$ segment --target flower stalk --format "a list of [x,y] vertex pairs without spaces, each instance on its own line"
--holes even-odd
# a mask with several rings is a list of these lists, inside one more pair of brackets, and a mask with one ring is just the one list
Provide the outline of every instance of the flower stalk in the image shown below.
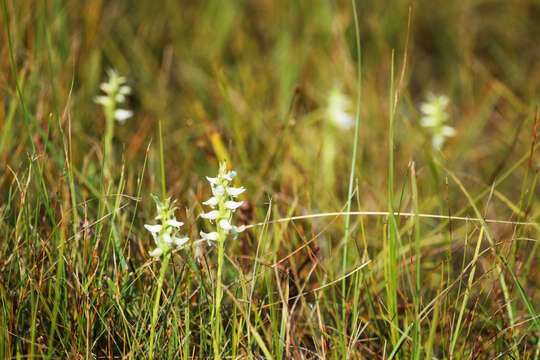
[[245,230],[244,226],[237,227],[231,223],[233,215],[237,208],[241,206],[243,202],[239,201],[234,201],[236,197],[244,192],[245,188],[241,187],[237,188],[231,186],[233,180],[237,173],[233,171],[227,172],[226,163],[221,163],[217,177],[214,178],[206,177],[210,184],[213,196],[202,204],[209,206],[212,210],[199,216],[215,224],[215,231],[207,233],[201,231],[200,236],[211,245],[217,243],[218,251],[218,259],[214,305],[212,312],[212,332],[214,355],[214,359],[222,359],[221,347],[222,327],[221,305],[223,297],[223,289],[222,282],[225,252],[225,243],[230,234],[234,239],[241,232]]
[[105,168],[111,170],[113,154],[112,153],[112,142],[114,135],[114,130],[115,120],[122,124],[129,118],[133,116],[133,111],[126,109],[118,108],[118,105],[124,103],[127,97],[131,92],[131,88],[126,83],[126,78],[119,75],[114,69],[110,69],[107,71],[108,75],[108,80],[100,85],[100,88],[103,92],[105,94],[95,97],[94,101],[103,107],[106,123],[104,139],[104,148]]
[[447,107],[449,104],[449,98],[443,95],[439,96],[429,93],[427,96],[427,101],[421,104],[420,110],[422,114],[421,121],[421,125],[429,130],[432,136],[432,145],[433,149],[438,150],[442,148],[447,137],[455,136],[456,132],[454,128],[445,124],[449,119],[449,115],[447,111]]
[[158,281],[158,287],[156,292],[153,306],[151,326],[150,338],[149,359],[152,360],[154,358],[153,356],[155,329],[156,322],[158,317],[160,300],[161,293],[164,280],[170,258],[170,253],[168,253],[162,258],[162,262],[160,271],[160,275]]
[[149,256],[162,259],[160,274],[158,281],[158,286],[153,306],[151,325],[149,351],[149,358],[153,360],[153,354],[155,331],[159,310],[160,299],[162,288],[171,254],[171,248],[181,248],[186,244],[189,239],[188,237],[181,237],[179,234],[179,228],[183,226],[182,222],[176,220],[174,214],[176,207],[169,197],[160,202],[154,195],[154,200],[156,204],[158,214],[155,219],[162,223],[153,225],[145,224],[145,228],[151,233],[156,245],[155,249],[149,252]]

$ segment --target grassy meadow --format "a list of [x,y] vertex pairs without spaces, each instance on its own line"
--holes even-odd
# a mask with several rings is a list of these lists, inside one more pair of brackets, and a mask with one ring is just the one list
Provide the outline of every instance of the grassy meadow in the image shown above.
[[538,136],[540,129],[540,4],[538,0],[391,1],[305,0],[181,1],[73,0],[0,0],[0,359],[540,359],[540,202]]

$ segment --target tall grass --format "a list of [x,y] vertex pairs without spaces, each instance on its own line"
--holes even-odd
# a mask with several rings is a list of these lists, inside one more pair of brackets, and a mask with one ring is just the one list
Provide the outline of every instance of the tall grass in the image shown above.
[[[539,233],[537,113],[539,79],[535,34],[540,33],[537,2],[467,1],[443,4],[397,0],[391,2],[321,1],[194,2],[58,1],[2,0],[0,132],[0,358],[255,359],[540,359]],[[222,160],[238,171],[238,182],[247,188],[236,217],[248,230],[214,248],[201,240],[200,232],[212,225],[199,216],[210,193],[204,175],[215,174]],[[147,253],[156,245],[143,224],[152,223],[156,212],[151,194],[177,199],[176,217],[183,222],[190,244],[157,260]],[[123,124],[111,122],[93,100],[110,67],[125,75],[133,91],[125,103],[135,114]],[[421,105],[429,92],[448,96],[448,123],[456,132],[439,150],[433,147],[431,128],[422,126]],[[332,122],[328,111],[331,89],[341,89],[344,118],[353,117],[353,126]]]

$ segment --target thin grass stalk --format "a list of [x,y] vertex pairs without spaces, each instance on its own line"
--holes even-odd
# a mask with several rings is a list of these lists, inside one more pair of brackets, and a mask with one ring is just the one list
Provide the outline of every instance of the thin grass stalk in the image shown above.
[[[486,237],[493,252],[499,262],[495,264],[496,271],[499,276],[499,280],[504,298],[509,321],[511,327],[515,327],[515,320],[512,302],[507,284],[503,272],[503,267],[509,273],[516,288],[530,315],[538,332],[540,329],[540,321],[538,320],[537,313],[524,290],[515,273],[504,255],[496,251],[493,237],[486,222],[483,220],[481,221],[482,227],[485,229]],[[456,183],[467,198],[477,216],[481,219],[481,213],[470,195],[456,175],[447,169],[445,170]],[[517,348],[514,354],[519,359],[519,353]]]
[[190,355],[191,328],[190,327],[191,318],[190,307],[191,302],[190,301],[192,278],[191,274],[188,271],[187,275],[186,294],[187,294],[185,306],[184,310],[184,314],[185,336],[183,340],[183,353],[184,359],[188,359]]
[[417,360],[420,359],[422,344],[420,317],[419,315],[420,303],[420,289],[421,279],[420,272],[421,266],[420,262],[421,258],[421,248],[420,223],[418,213],[419,213],[418,196],[418,190],[416,176],[415,164],[414,161],[411,165],[411,179],[412,195],[415,215],[414,218],[414,238],[415,260],[415,290],[413,299],[414,303],[415,318],[413,330],[413,345],[412,343],[413,360]]
[[[522,269],[521,273],[522,281],[525,281],[525,278],[529,271],[535,257],[536,253],[538,247],[540,242],[536,241],[533,246],[527,259]],[[528,202],[528,206],[530,206],[532,202],[535,197],[535,192],[531,190]],[[537,173],[534,178],[531,189],[536,189],[537,179],[538,181],[539,174]],[[535,225],[537,231],[540,231],[540,226],[537,222]]]
[[54,350],[53,344],[54,338],[54,334],[57,330],[57,319],[58,313],[60,309],[60,303],[62,290],[61,286],[62,286],[64,282],[65,272],[64,256],[65,244],[65,226],[63,226],[59,232],[57,237],[58,247],[58,261],[56,275],[56,279],[54,287],[54,296],[52,316],[51,324],[49,332],[48,347],[47,359],[50,359],[52,357]]
[[[358,143],[359,124],[360,112],[361,88],[362,83],[361,70],[361,54],[360,35],[357,12],[356,1],[352,0],[352,4],[354,17],[357,54],[358,62],[357,71],[358,75],[357,86],[357,99],[355,121],[355,130],[352,156],[348,190],[347,205],[347,213],[350,213],[351,207],[357,153]],[[342,274],[345,274],[347,270],[347,265],[348,247],[350,224],[350,214],[347,214],[345,218],[345,228],[342,265]],[[346,334],[346,279],[343,279],[342,284],[342,310],[343,334]]]
[[484,232],[484,228],[481,226],[474,255],[472,261],[473,265],[469,275],[467,286],[463,299],[457,321],[450,345],[449,352],[450,358],[452,358],[455,346],[460,332],[462,320],[466,305],[469,299],[472,286],[476,269],[476,265],[479,257],[480,249],[481,244]]
[[394,51],[392,51],[391,62],[390,100],[390,111],[388,151],[389,151],[388,168],[388,207],[390,214],[388,224],[388,238],[389,250],[388,279],[386,279],[388,287],[388,316],[392,324],[390,327],[392,345],[396,347],[397,341],[397,331],[398,327],[397,308],[397,278],[396,274],[397,262],[396,252],[397,242],[397,226],[394,214],[393,204],[394,202],[394,100]]
[[[435,337],[439,323],[440,311],[440,303],[441,301],[439,297],[443,291],[442,287],[443,287],[444,282],[441,282],[437,297],[435,299],[432,319],[430,325],[429,333],[425,348],[426,350],[426,355],[425,359],[431,359],[433,352],[433,345]],[[444,263],[441,263],[441,279],[444,279]]]
[[[529,177],[531,169],[532,158],[534,151],[533,151],[536,139],[537,117],[538,108],[537,107],[534,114],[533,123],[531,148],[529,158],[521,188],[521,192],[518,207],[519,211],[517,215],[517,221],[520,221],[523,213],[523,209],[527,192],[527,186],[529,182]],[[514,266],[517,252],[517,243],[515,240],[512,244],[511,262],[511,266]],[[528,190],[531,192],[535,192],[533,187]]]
[[[272,207],[272,197],[269,200],[268,208],[265,220],[266,225],[263,227],[259,233],[256,252],[255,257],[256,260],[259,259],[260,251],[264,240],[264,245],[266,245],[267,234],[268,228],[268,222],[270,218]],[[253,298],[257,279],[257,269],[258,261],[254,261],[253,265],[251,287],[249,296],[248,309],[247,315],[251,317],[252,311]],[[251,332],[247,331],[248,339],[248,353],[252,346],[252,341]],[[252,355],[249,356],[252,358]]]

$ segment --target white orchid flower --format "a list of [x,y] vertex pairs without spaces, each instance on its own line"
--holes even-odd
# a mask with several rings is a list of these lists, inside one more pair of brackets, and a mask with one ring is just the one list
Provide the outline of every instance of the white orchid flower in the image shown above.
[[218,242],[224,241],[229,233],[237,234],[245,229],[245,226],[237,227],[231,223],[232,215],[243,203],[243,201],[234,201],[236,197],[244,193],[246,189],[243,187],[235,187],[231,185],[237,174],[235,171],[227,171],[224,162],[220,167],[217,177],[206,177],[210,184],[213,196],[208,200],[203,202],[203,204],[209,206],[213,209],[216,209],[200,215],[201,218],[211,220],[216,222],[216,226],[215,231],[209,233],[201,232],[201,237],[209,242],[213,241]]
[[449,137],[455,136],[456,132],[454,128],[445,124],[449,118],[449,115],[446,108],[449,104],[449,98],[443,95],[439,96],[436,96],[431,93],[427,95],[427,101],[421,104],[420,109],[422,115],[420,121],[421,125],[429,130],[432,136],[432,145],[435,150],[440,150],[444,144],[446,138]]
[[180,248],[184,246],[188,242],[189,238],[187,237],[178,237],[178,229],[184,225],[184,223],[177,220],[174,216],[175,209],[174,202],[170,198],[160,201],[155,197],[154,198],[158,214],[155,218],[161,221],[161,224],[153,224],[155,225],[145,224],[144,226],[153,236],[156,248],[148,253],[153,257],[158,257],[167,252],[173,247]]

